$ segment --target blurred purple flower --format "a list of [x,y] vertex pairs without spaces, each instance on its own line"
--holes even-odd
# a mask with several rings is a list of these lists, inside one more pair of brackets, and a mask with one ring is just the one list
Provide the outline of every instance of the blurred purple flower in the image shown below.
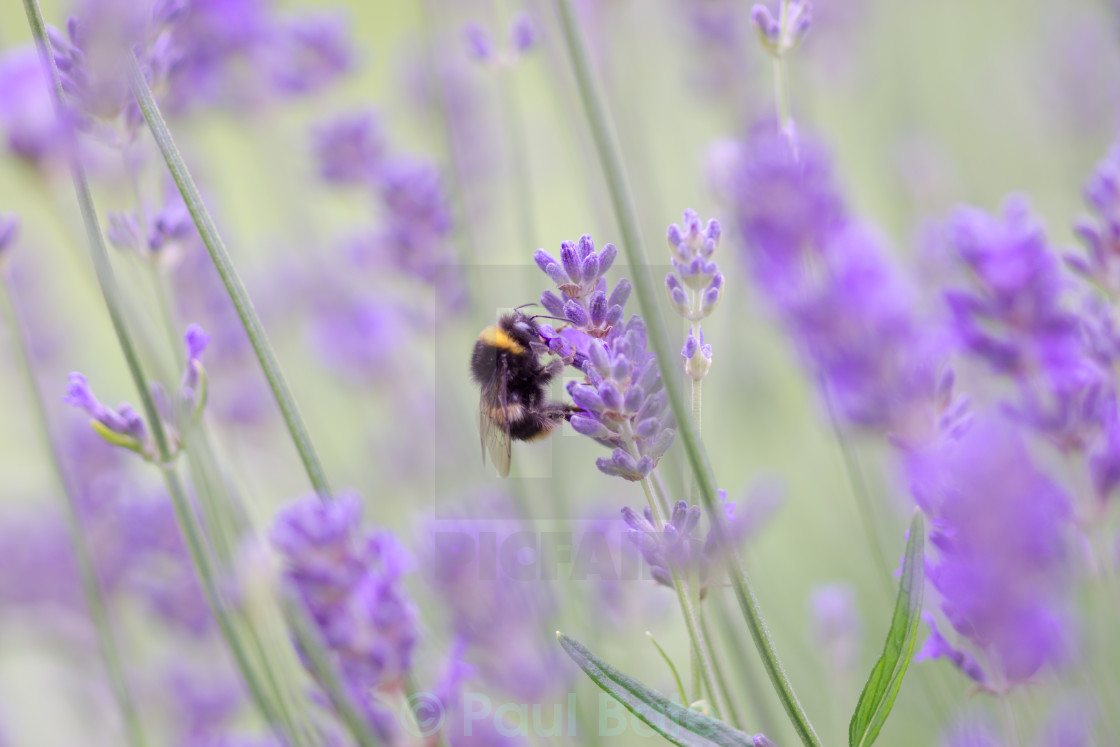
[[17,158],[41,170],[60,162],[65,154],[70,131],[59,123],[54,111],[45,74],[40,64],[37,52],[32,44],[13,48],[0,55],[0,132],[4,133],[8,150]]
[[949,220],[949,243],[974,280],[969,290],[952,290],[946,293],[956,335],[967,352],[985,361],[998,373],[1011,377],[1019,387],[1020,397],[1013,407],[1016,415],[1048,436],[1058,447],[1066,450],[1081,448],[1091,440],[1102,416],[1101,407],[1111,389],[1108,377],[1089,352],[1079,319],[1063,307],[1062,294],[1065,287],[1057,257],[1050,247],[1039,223],[1032,218],[1025,197],[1011,196],[998,217],[973,208],[959,208]]
[[927,558],[928,580],[941,596],[941,610],[954,629],[977,649],[989,681],[1001,688],[1027,680],[1044,667],[1062,664],[1069,652],[1067,593],[1072,586],[1067,558],[1067,534],[1072,528],[1069,498],[1033,465],[1019,435],[1011,424],[990,415],[979,417],[964,435],[906,455],[912,494],[932,524],[929,540],[935,554]]
[[353,53],[346,29],[348,21],[340,15],[320,13],[276,20],[268,31],[266,42],[256,50],[267,78],[275,89],[283,95],[301,95],[320,91],[354,68]]
[[[464,643],[464,656],[473,665],[481,681],[505,694],[531,702],[558,693],[570,680],[571,673],[553,643],[548,621],[555,610],[555,600],[526,556],[535,552],[537,537],[519,522],[466,517],[433,521],[424,526],[422,562],[425,575],[448,611],[453,632]],[[491,515],[503,511],[503,502],[488,503]]]
[[313,300],[309,333],[312,344],[325,365],[356,384],[363,384],[382,379],[391,372],[408,335],[408,324],[403,313],[395,306],[371,295],[351,298],[342,293],[337,297],[318,296]]
[[856,601],[855,587],[847,583],[833,583],[817,586],[811,590],[808,601],[811,637],[815,649],[823,653],[831,670],[837,673],[849,673],[858,662],[863,625]]
[[395,536],[386,531],[360,530],[361,506],[359,496],[344,493],[328,503],[313,495],[300,499],[279,511],[270,533],[270,541],[285,560],[285,579],[303,601],[329,649],[335,654],[349,687],[362,706],[372,726],[387,738],[394,725],[373,696],[374,688],[396,688],[412,666],[412,653],[418,639],[416,609],[403,587],[403,576],[411,567],[411,558]]
[[770,122],[753,127],[744,143],[722,145],[717,187],[733,212],[746,263],[756,283],[797,344],[811,372],[843,422],[883,430],[907,439],[923,440],[931,429],[937,370],[940,364],[942,341],[917,320],[913,306],[914,290],[887,256],[877,231],[851,219],[834,183],[827,153],[816,141],[799,136],[793,143]]
[[334,184],[368,184],[373,180],[386,149],[385,134],[380,119],[371,111],[360,111],[330,119],[316,126],[313,131],[313,149],[322,179]]

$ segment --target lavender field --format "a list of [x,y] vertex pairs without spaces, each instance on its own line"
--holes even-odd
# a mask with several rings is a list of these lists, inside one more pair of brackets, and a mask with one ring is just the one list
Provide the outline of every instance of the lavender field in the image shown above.
[[534,745],[1081,747],[1120,744],[1120,64],[1120,4],[1114,0],[365,0],[13,0],[0,7],[0,706],[0,746],[447,747]]

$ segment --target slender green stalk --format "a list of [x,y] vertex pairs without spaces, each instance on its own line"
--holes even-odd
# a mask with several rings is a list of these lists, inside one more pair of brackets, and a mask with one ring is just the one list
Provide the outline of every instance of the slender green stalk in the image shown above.
[[[741,729],[745,728],[745,723],[737,705],[737,700],[733,696],[721,662],[721,657],[715,656],[713,660],[713,671],[717,684],[722,692],[729,711],[727,716],[733,726]],[[712,634],[708,621],[705,606],[701,603],[698,608],[702,633],[710,643],[717,640]]]
[[[784,50],[779,47],[779,52],[774,56],[773,65],[773,70],[776,112],[780,129],[785,130],[789,123],[790,115],[788,97],[784,72]],[[781,0],[779,20],[779,45],[783,45],[786,37],[788,14],[788,0]]]
[[233,304],[260,364],[312,485],[321,499],[330,500],[332,496],[326,475],[307,429],[258,316],[225,246],[162,116],[154,97],[139,67],[134,53],[129,52],[128,69],[130,86],[174,181]]
[[57,445],[50,428],[49,419],[30,354],[30,345],[8,276],[4,274],[1,296],[4,310],[10,321],[17,361],[22,373],[55,478],[63,491],[67,529],[76,554],[83,593],[87,608],[96,633],[101,656],[120,714],[129,746],[142,747],[145,743],[144,736],[119,656],[94,563],[77,508],[73,488],[60,459]]
[[594,138],[622,235],[622,243],[630,263],[633,286],[648,332],[649,342],[658,362],[662,378],[678,427],[677,434],[687,455],[700,488],[700,497],[709,516],[717,543],[727,555],[732,586],[747,624],[771,681],[794,727],[804,744],[819,747],[820,742],[783,669],[738,555],[734,549],[717,499],[713,475],[707,455],[695,432],[681,389],[675,364],[677,357],[670,354],[665,327],[658,308],[649,269],[642,252],[640,234],[617,147],[613,142],[608,115],[596,87],[585,42],[577,27],[570,0],[555,0],[588,122]]
[[[255,704],[270,725],[284,738],[296,735],[286,735],[278,726],[280,722],[267,699],[236,634],[232,618],[222,600],[201,528],[172,462],[173,456],[162,422],[119,303],[119,292],[97,216],[87,178],[77,155],[72,155],[70,165],[73,182],[89,245],[90,255],[106,307],[123,356],[140,399],[145,418],[155,442],[160,469],[191,557],[209,606]],[[61,122],[66,120],[59,74],[55,65],[41,11],[36,0],[24,0],[24,7],[43,66],[51,82],[51,95],[56,114]]]

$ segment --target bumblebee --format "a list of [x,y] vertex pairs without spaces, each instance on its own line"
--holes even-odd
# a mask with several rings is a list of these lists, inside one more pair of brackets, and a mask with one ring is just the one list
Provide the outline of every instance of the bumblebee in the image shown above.
[[533,318],[515,310],[500,317],[497,323],[482,330],[474,347],[470,364],[472,376],[480,386],[479,428],[484,462],[487,451],[500,476],[509,477],[512,440],[532,441],[546,437],[559,425],[580,409],[575,406],[547,401],[546,384],[563,369],[564,361],[558,358],[543,366],[539,357],[548,352]]

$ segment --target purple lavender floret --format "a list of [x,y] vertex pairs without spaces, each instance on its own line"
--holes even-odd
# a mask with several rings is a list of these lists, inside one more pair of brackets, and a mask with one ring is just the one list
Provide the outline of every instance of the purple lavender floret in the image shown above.
[[968,352],[984,361],[996,372],[1010,377],[1018,385],[1020,397],[1013,407],[1018,417],[1045,433],[1061,449],[1083,448],[1092,438],[1102,415],[1101,408],[1111,390],[1109,377],[1088,347],[1084,322],[1065,308],[1061,297],[1066,286],[1060,273],[1060,265],[1040,225],[1031,215],[1026,199],[1014,195],[1005,201],[1001,215],[995,216],[974,208],[959,208],[948,221],[949,244],[968,269],[974,283],[968,290],[955,289],[945,293],[957,338]]
[[[1024,682],[1045,667],[1062,665],[1070,653],[1068,593],[1073,586],[1067,546],[1073,517],[1068,496],[1033,465],[1019,434],[1011,424],[991,414],[980,416],[963,436],[905,455],[913,496],[931,522],[932,557],[927,555],[927,578],[940,595],[942,613],[955,630],[975,648],[985,665],[986,680],[1001,686]],[[978,679],[971,665],[964,667],[971,678]],[[931,646],[930,655],[939,650],[936,640]]]
[[561,334],[577,348],[587,383],[569,382],[568,390],[574,404],[584,410],[570,418],[574,430],[613,450],[611,457],[597,459],[597,467],[604,473],[632,481],[641,480],[648,476],[672,443],[674,435],[673,421],[654,354],[647,351],[646,327],[639,317],[634,316],[624,325],[615,325],[601,341],[576,330],[567,330]]
[[914,657],[915,662],[943,658],[950,662],[956,668],[980,686],[988,686],[988,678],[980,664],[972,654],[965,650],[953,646],[941,633],[932,614],[923,612],[922,618],[929,628],[928,636]]
[[1120,292],[1120,143],[1115,143],[1097,166],[1095,171],[1084,187],[1084,199],[1093,214],[1093,218],[1082,218],[1074,228],[1088,250],[1088,259],[1075,255],[1067,256],[1066,261],[1075,271],[1091,279],[1112,293]]
[[342,115],[317,125],[313,131],[313,150],[322,178],[332,184],[348,185],[371,183],[386,152],[386,137],[381,122],[372,111],[360,111],[350,114]]
[[492,39],[488,31],[478,23],[471,22],[463,28],[463,36],[468,53],[471,57],[480,62],[488,63],[495,59],[496,53]]
[[540,33],[529,14],[523,11],[516,14],[511,20],[509,31],[509,41],[511,49],[518,55],[525,53],[540,41]]
[[534,253],[534,260],[538,266],[557,286],[559,293],[548,291],[541,293],[540,302],[550,315],[565,320],[574,328],[596,336],[604,336],[612,326],[621,322],[625,304],[630,295],[631,285],[625,278],[619,280],[608,296],[605,276],[617,257],[617,248],[609,242],[597,253],[591,235],[584,234],[578,242],[562,241],[559,261],[542,248]]
[[361,501],[355,494],[341,494],[330,504],[312,495],[289,504],[278,513],[270,533],[270,542],[285,560],[284,578],[301,600],[339,664],[350,690],[358,698],[373,727],[384,734],[391,724],[373,698],[373,688],[397,688],[411,667],[411,656],[418,639],[417,612],[403,585],[403,577],[413,564],[407,552],[391,532],[360,529]]
[[67,393],[63,401],[84,411],[91,417],[96,429],[105,438],[115,444],[138,452],[151,459],[154,449],[148,438],[147,429],[143,420],[129,404],[122,404],[115,410],[103,406],[93,393],[84,375],[73,371],[68,377]]

